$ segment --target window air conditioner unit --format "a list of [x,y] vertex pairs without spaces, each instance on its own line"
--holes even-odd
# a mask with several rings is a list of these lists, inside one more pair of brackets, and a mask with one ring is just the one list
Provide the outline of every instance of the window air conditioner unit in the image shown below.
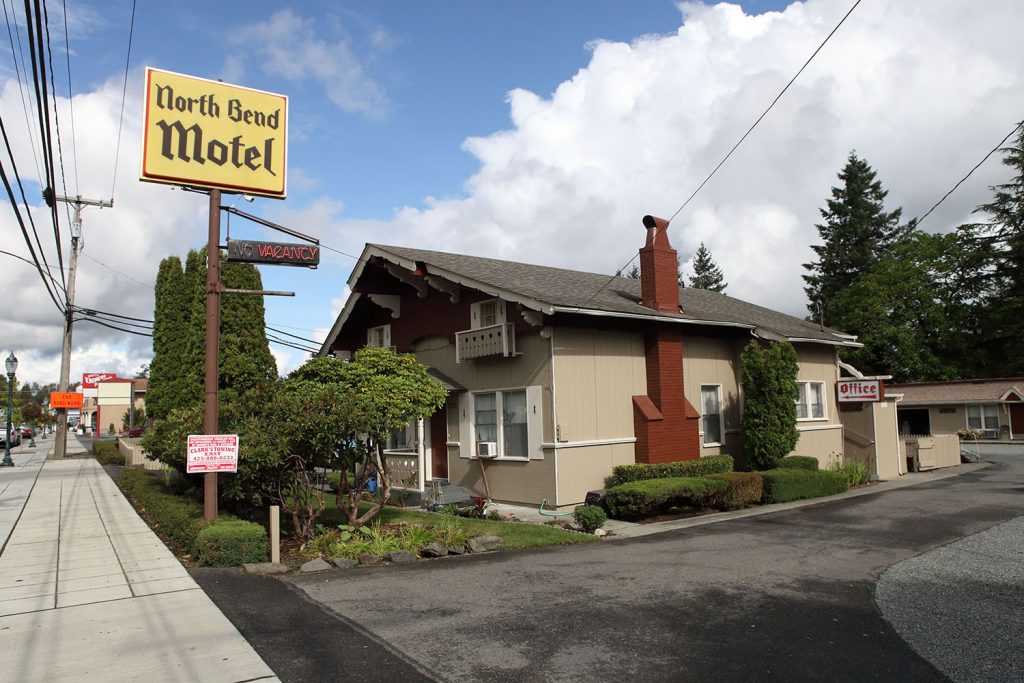
[[497,442],[477,442],[477,456],[480,458],[493,458],[497,457]]

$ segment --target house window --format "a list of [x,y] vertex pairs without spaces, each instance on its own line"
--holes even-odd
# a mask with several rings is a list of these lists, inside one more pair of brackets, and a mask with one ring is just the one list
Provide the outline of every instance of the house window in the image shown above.
[[407,433],[408,426],[403,426],[403,427],[390,430],[389,437],[387,441],[387,450],[394,450],[405,449],[409,447],[408,432]]
[[796,403],[798,420],[825,419],[824,382],[797,382],[799,394]]
[[997,405],[991,404],[989,405],[967,405],[967,420],[968,428],[972,429],[987,430],[999,430]]
[[378,348],[387,348],[391,347],[391,335],[390,324],[369,328],[367,332],[367,346]]
[[484,301],[478,302],[471,305],[471,329],[478,329],[497,325],[505,322],[505,303],[499,299],[490,299]]
[[525,390],[515,390],[474,394],[474,430],[476,443],[493,442],[497,444],[498,458],[526,459],[529,457],[527,395]]
[[721,390],[721,385],[701,385],[701,405],[703,437],[703,445],[708,446],[720,445],[722,441]]

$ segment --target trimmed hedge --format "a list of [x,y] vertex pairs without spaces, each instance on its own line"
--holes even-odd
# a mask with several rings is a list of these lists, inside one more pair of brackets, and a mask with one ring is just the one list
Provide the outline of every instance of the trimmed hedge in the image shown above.
[[118,445],[118,441],[93,441],[93,455],[101,465],[125,465],[125,458],[121,454]]
[[268,538],[266,530],[260,524],[240,519],[220,519],[200,531],[195,541],[195,553],[197,561],[201,564],[218,567],[239,566],[244,563],[259,563],[267,560]]
[[203,507],[198,501],[171,493],[163,483],[146,470],[127,468],[121,474],[119,485],[126,496],[134,502],[137,508],[153,529],[196,558],[198,562],[215,566],[236,566],[244,562],[263,562],[268,554],[267,534],[261,525],[222,515],[212,525],[203,520]]
[[819,462],[816,458],[808,456],[787,456],[778,460],[775,467],[785,469],[798,469],[812,471],[819,471]]
[[846,477],[840,472],[822,470],[812,471],[801,469],[786,468],[763,471],[758,474],[762,475],[764,486],[763,503],[776,503],[831,495],[844,492],[848,489]]
[[694,477],[702,477],[709,474],[716,473],[729,472],[733,470],[734,464],[733,458],[728,455],[705,456],[694,460],[688,460],[668,463],[652,464],[640,463],[614,466],[611,483],[613,487],[632,482],[669,478]]
[[754,472],[726,472],[707,475],[705,479],[725,481],[728,485],[716,507],[720,507],[724,509],[737,509],[760,504],[763,496],[764,482],[760,473]]
[[727,482],[708,479],[685,477],[672,477],[630,482],[615,486],[606,491],[605,502],[612,516],[621,519],[638,519],[664,513],[675,507],[693,507],[700,508],[709,507],[724,494],[728,487]]

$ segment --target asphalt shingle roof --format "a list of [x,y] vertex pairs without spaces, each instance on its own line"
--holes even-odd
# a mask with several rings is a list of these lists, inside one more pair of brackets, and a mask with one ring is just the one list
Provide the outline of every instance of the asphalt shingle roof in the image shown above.
[[613,313],[621,313],[705,322],[730,323],[764,328],[788,338],[803,338],[837,343],[845,340],[836,330],[737,299],[724,294],[691,288],[680,288],[681,314],[659,313],[640,304],[641,285],[639,280],[621,277],[611,278],[607,275],[473,256],[376,244],[369,244],[375,249],[408,260],[420,262],[499,289],[552,306],[563,307],[581,307]]
[[997,402],[1012,388],[1018,395],[1024,388],[1024,377],[1013,378],[964,380],[941,382],[928,382],[904,384],[891,384],[886,386],[886,394],[904,394],[900,406],[918,405],[960,403],[988,403]]

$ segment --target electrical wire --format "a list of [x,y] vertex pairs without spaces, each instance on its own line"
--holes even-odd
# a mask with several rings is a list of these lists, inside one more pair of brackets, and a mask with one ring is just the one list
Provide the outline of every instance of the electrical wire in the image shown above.
[[954,192],[980,167],[996,152],[1000,150],[1005,143],[1024,126],[1024,121],[1021,121],[991,150],[964,176],[947,192],[922,216],[913,223],[917,227],[940,205]]
[[68,88],[72,138],[72,148],[75,176],[76,195],[80,196],[79,179],[79,174],[77,160],[77,145],[75,129],[73,101],[73,92],[71,74],[69,31],[68,30],[66,0],[62,0],[63,10],[63,20],[66,51]]
[[79,253],[95,263],[115,273],[146,287],[153,287],[155,283],[149,283],[143,282],[132,277],[92,257],[83,250]]
[[[853,4],[830,32],[807,59],[801,67],[760,115],[729,151],[671,216],[666,223],[670,223],[696,196],[754,130],[823,48],[863,0],[856,0]],[[634,262],[638,255],[634,255],[629,261],[612,276],[582,304],[575,309],[576,313],[587,305],[616,279],[623,272]]]
[[275,328],[268,324],[267,323],[266,329],[279,334],[295,339],[317,345],[319,345],[323,342],[318,342],[314,340],[291,334]]
[[[18,53],[14,47],[14,33],[11,29],[10,20],[7,11],[7,0],[3,0],[3,5],[12,55],[19,86],[19,93],[26,124],[26,129],[29,133],[29,139],[33,139],[37,135],[32,126],[28,111],[28,107],[25,97],[25,90],[26,86],[21,75],[21,66],[19,66]],[[39,187],[43,186],[38,157],[35,145],[30,143],[29,146],[32,153],[36,171],[36,177]],[[20,33],[17,33],[22,65],[24,61],[24,50],[22,46]],[[12,6],[12,12],[15,16],[15,24],[17,21],[17,16],[13,4],[15,0],[11,0]],[[28,76],[26,67],[25,79]]]
[[115,193],[117,172],[119,156],[119,151],[123,126],[127,86],[128,75],[136,12],[136,4],[137,0],[133,0],[132,7],[127,51],[120,112],[117,141],[115,148],[114,163],[112,183],[111,198],[113,199]]
[[121,328],[91,317],[80,317],[71,319],[74,322],[89,322],[100,325],[104,327],[139,336],[150,337],[154,336],[150,333],[147,333]]
[[[49,65],[50,84],[54,99],[53,116],[56,134],[58,157],[61,175],[61,183],[64,196],[68,196],[63,156],[63,148],[60,130],[60,121],[59,110],[57,106],[57,90],[55,85],[52,52],[52,45],[49,28],[48,13],[45,2],[42,3],[44,23],[46,34],[46,53]],[[72,224],[69,204],[65,202],[64,206],[69,226]],[[60,242],[58,238],[58,249],[60,249]]]

